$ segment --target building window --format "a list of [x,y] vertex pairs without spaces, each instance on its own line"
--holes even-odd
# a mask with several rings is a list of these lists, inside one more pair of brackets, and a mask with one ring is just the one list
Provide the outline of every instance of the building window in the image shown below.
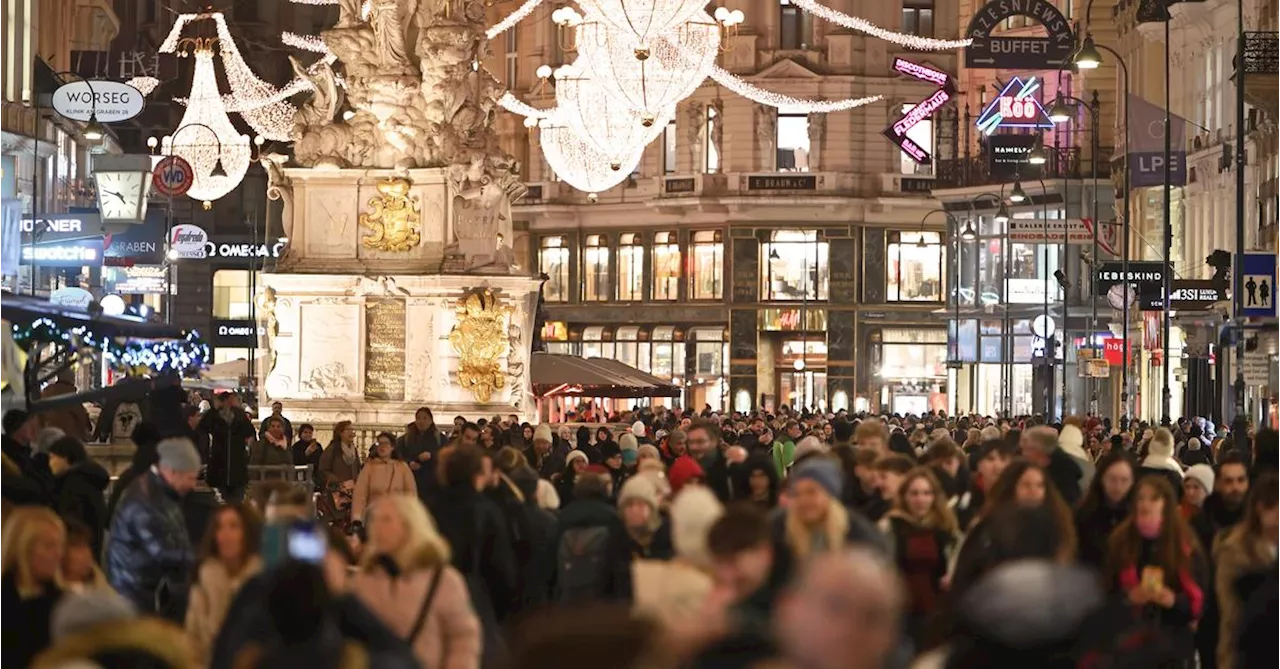
[[939,302],[943,300],[942,280],[945,255],[938,232],[895,232],[890,234],[887,252],[887,300],[893,302]]
[[564,302],[568,300],[569,290],[569,268],[570,250],[566,247],[564,238],[560,236],[543,237],[540,244],[538,260],[539,271],[549,276],[543,287],[543,296],[545,301],[552,302]]
[[779,50],[802,50],[807,48],[809,43],[812,29],[812,21],[808,14],[788,0],[780,0],[779,43]]
[[506,31],[505,75],[506,77],[505,82],[508,89],[515,90],[517,86],[518,42],[517,43],[518,26],[513,26]]
[[723,246],[722,235],[720,231],[705,230],[693,232],[691,248],[691,272],[689,286],[689,299],[698,300],[718,300],[722,298],[723,266]]
[[809,122],[807,113],[779,108],[776,126],[776,143],[777,149],[776,170],[783,172],[809,172]]
[[662,155],[663,175],[676,173],[677,128],[675,121],[670,121],[663,131],[662,144]]
[[[223,269],[215,271],[213,275],[213,319],[242,320],[251,318],[253,273],[248,270]],[[261,291],[261,283],[256,286]]]
[[649,372],[655,376],[666,379],[675,379],[683,375],[684,367],[685,343],[675,341],[674,327],[668,326],[655,326],[651,334],[652,346],[652,356]]
[[652,252],[653,291],[652,300],[678,300],[678,289],[681,273],[681,254],[676,232],[659,232],[654,235]]
[[718,112],[714,106],[708,105],[706,109],[706,116],[703,134],[703,144],[705,148],[704,165],[704,172],[708,174],[714,174],[720,171],[720,148],[717,141],[717,124],[721,122],[718,116]]
[[[932,120],[928,118],[919,121],[906,132],[906,137],[931,155],[934,153],[934,142]],[[918,164],[907,152],[900,152],[900,173],[906,175],[922,175],[932,174],[932,164]],[[904,104],[902,110],[903,116],[914,108],[915,104]]]
[[904,0],[902,12],[902,29],[904,33],[911,34],[922,37],[933,37],[934,33],[933,20],[933,0]]
[[583,251],[583,274],[582,297],[583,301],[608,301],[611,296],[611,290],[609,268],[609,252],[607,236],[601,235],[587,235]]
[[617,263],[618,271],[618,300],[623,301],[643,301],[643,268],[644,248],[640,234],[628,233],[620,235]]
[[779,230],[772,233],[770,241],[762,244],[762,251],[767,268],[763,276],[763,291],[766,301],[779,301],[826,300],[828,295],[829,271],[828,261],[829,245],[815,230]]

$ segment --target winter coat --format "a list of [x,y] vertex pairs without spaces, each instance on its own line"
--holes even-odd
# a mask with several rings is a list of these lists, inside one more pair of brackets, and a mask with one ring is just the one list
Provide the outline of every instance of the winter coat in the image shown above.
[[1265,539],[1250,535],[1240,526],[1222,537],[1214,548],[1213,555],[1216,569],[1215,584],[1218,605],[1219,623],[1216,654],[1218,667],[1229,669],[1237,668],[1237,651],[1239,647],[1239,637],[1243,621],[1244,602],[1237,586],[1239,580],[1250,575],[1276,569],[1275,547],[1266,545]]
[[350,582],[351,592],[375,614],[391,632],[410,643],[423,669],[477,669],[482,647],[481,627],[470,600],[465,580],[455,568],[446,565],[440,573],[434,596],[424,622],[414,639],[408,638],[420,614],[437,573],[438,569],[417,569],[393,577],[382,569],[367,570],[353,576]]
[[230,423],[223,417],[220,411],[214,410],[205,413],[197,428],[210,436],[210,456],[206,471],[206,480],[211,486],[220,488],[245,486],[248,481],[249,445],[256,435],[252,424],[243,412],[237,409],[231,412]]
[[542,558],[540,571],[547,580],[545,590],[547,596],[554,598],[557,592],[557,582],[559,574],[559,552],[564,534],[569,530],[602,526],[608,528],[609,535],[605,559],[606,563],[602,597],[614,601],[627,601],[632,598],[633,588],[629,547],[630,539],[614,506],[599,498],[589,497],[576,499],[561,510],[557,524],[547,543],[547,549]]
[[[235,669],[242,666],[240,654],[247,648],[267,649],[267,656],[279,659],[279,663],[259,666],[302,667],[309,669],[350,666],[354,669],[407,669],[419,666],[409,646],[389,630],[358,598],[348,595],[332,595],[327,604],[326,619],[314,642],[309,642],[306,649],[297,648],[294,654],[272,655],[280,641],[266,604],[276,578],[276,572],[268,570],[252,578],[242,586],[233,601],[215,641],[209,669]],[[364,664],[350,665],[333,662],[345,649],[358,646],[368,657]]]
[[366,509],[380,498],[387,495],[404,494],[416,496],[417,490],[413,474],[407,464],[399,460],[371,458],[363,465],[357,480],[352,502],[352,518],[363,519]]
[[[87,441],[92,428],[92,423],[87,411],[82,404],[77,403],[65,407],[39,413],[38,417],[41,427],[54,427],[60,429],[68,436],[83,442]],[[41,394],[41,399],[48,399],[76,393],[77,389],[73,384],[56,381],[44,388]]]
[[1046,469],[1047,474],[1068,506],[1074,507],[1082,495],[1081,483],[1082,473],[1081,467],[1077,460],[1059,447],[1051,454],[1049,463]]
[[28,666],[34,657],[50,645],[51,639],[50,626],[53,610],[62,594],[61,589],[51,584],[47,585],[35,597],[23,598],[18,591],[15,573],[9,572],[0,579],[0,607],[4,612],[3,621],[0,625],[0,666],[20,668]]
[[237,574],[228,573],[224,564],[216,559],[207,559],[200,565],[196,582],[192,585],[185,621],[186,635],[196,660],[203,665],[207,664],[213,643],[225,619],[232,602],[240,588],[251,578],[262,570],[261,560],[256,556],[251,558]]
[[1178,456],[1179,461],[1188,468],[1197,464],[1205,464],[1211,467],[1214,465],[1213,457],[1210,449],[1202,444],[1197,439],[1193,439],[1180,449]]
[[75,663],[91,662],[90,666],[106,669],[135,669],[142,666],[151,669],[189,669],[197,665],[181,629],[172,623],[158,619],[142,617],[104,622],[61,639],[36,659],[31,669],[64,669],[71,666],[87,666]]
[[1097,569],[1102,569],[1106,557],[1108,541],[1112,531],[1129,515],[1128,507],[1112,507],[1103,502],[1091,510],[1079,509],[1075,515],[1076,534],[1078,543],[1078,553],[1080,561]]
[[[788,513],[786,509],[779,509],[773,514],[771,528],[774,550],[774,558],[769,583],[774,592],[779,592],[803,566],[800,558],[795,553],[788,536]],[[833,499],[831,503],[845,510],[847,522],[844,534],[844,545],[859,545],[881,553],[887,557],[891,555],[891,548],[882,533],[869,521],[857,511],[845,509],[838,501]],[[828,546],[827,550],[838,550],[841,546]]]
[[536,450],[536,447],[531,446],[524,451],[524,455],[531,468],[538,473],[541,478],[550,479],[552,475],[563,471],[565,464],[563,458],[557,456],[553,451],[549,452],[544,456],[539,455]]
[[321,486],[334,485],[347,481],[357,482],[362,463],[357,449],[356,451],[354,463],[348,464],[343,457],[341,445],[335,442],[324,449],[318,464],[318,478]]
[[287,444],[293,441],[294,431],[291,421],[283,416],[275,416],[273,415],[261,421],[258,433],[259,439],[263,439],[267,433],[267,429],[271,420],[274,419],[281,421],[283,427],[284,437]]
[[[1204,608],[1204,591],[1199,581],[1201,571],[1194,563],[1201,558],[1198,553],[1191,554],[1192,566],[1175,573],[1164,573],[1164,585],[1173,591],[1175,596],[1174,604],[1168,610],[1151,603],[1144,606],[1145,612],[1150,612],[1165,630],[1187,641],[1187,646],[1191,646],[1192,628],[1200,618]],[[1143,538],[1137,561],[1132,564],[1112,565],[1116,575],[1114,587],[1118,593],[1126,595],[1134,588],[1140,586],[1144,567],[1151,565],[1155,557],[1154,542]]]
[[[321,457],[324,451],[323,445],[318,442],[306,442],[300,440],[291,445],[294,466],[310,466],[312,479],[318,481],[318,477],[317,472]],[[316,447],[310,454],[306,453],[311,443],[315,443]]]
[[2,489],[6,497],[18,504],[27,503],[45,505],[50,503],[53,487],[52,474],[33,460],[31,447],[17,442],[8,435],[4,435],[0,441],[0,449],[18,469],[24,482],[14,485],[13,493],[9,490],[11,476],[7,475]]
[[110,527],[110,537],[106,549],[105,570],[113,588],[136,605],[140,612],[156,614],[174,621],[181,621],[185,614],[188,587],[195,560],[183,513],[180,496],[153,470],[132,483],[122,496]]
[[[397,438],[395,450],[400,459],[407,463],[418,463],[418,468],[413,472],[419,497],[426,503],[429,494],[440,487],[436,477],[436,457],[441,449],[444,441],[438,429],[434,424],[424,431],[419,431],[415,423],[409,423],[401,436]],[[431,453],[431,458],[424,462],[418,460],[420,453]]]
[[101,554],[103,535],[109,521],[107,514],[105,490],[110,480],[109,474],[102,466],[92,460],[86,460],[73,465],[54,478],[54,510],[60,515],[67,518],[73,518],[85,524],[91,531],[91,545],[95,559]]
[[293,466],[293,454],[287,439],[278,444],[272,444],[270,435],[264,435],[261,439],[254,441],[250,448],[250,464],[260,466]]
[[890,512],[877,524],[892,548],[895,562],[903,577],[905,589],[909,597],[908,612],[918,618],[929,615],[939,608],[941,597],[941,582],[946,573],[951,552],[959,539],[945,530],[921,524],[900,511],[895,510]]
[[517,569],[512,543],[503,514],[495,503],[469,486],[455,486],[443,489],[433,498],[430,510],[442,535],[451,547],[453,565],[467,582],[472,604],[485,631],[487,644],[497,636],[500,623],[504,622],[516,599]]
[[733,477],[723,452],[718,449],[701,459],[700,464],[704,472],[707,486],[715,493],[722,503],[727,504],[737,498]]

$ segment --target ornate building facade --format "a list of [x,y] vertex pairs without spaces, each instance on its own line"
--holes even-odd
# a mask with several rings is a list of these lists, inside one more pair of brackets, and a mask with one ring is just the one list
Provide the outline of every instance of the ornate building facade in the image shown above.
[[[685,386],[684,406],[745,410],[761,404],[919,412],[947,408],[945,324],[937,316],[945,301],[946,216],[932,215],[933,169],[914,163],[881,132],[936,89],[892,71],[895,56],[954,74],[958,53],[916,53],[815,19],[784,0],[727,2],[747,16],[720,59],[721,66],[760,87],[798,98],[818,100],[880,95],[883,100],[861,108],[824,115],[763,106],[708,81],[680,105],[675,118],[647,149],[639,166],[623,184],[592,198],[559,182],[541,157],[537,132],[524,129],[518,117],[503,115],[506,149],[522,161],[530,193],[514,207],[515,247],[524,265],[546,275],[544,339],[549,351],[614,358]],[[573,61],[572,38],[558,33],[549,16],[556,7],[550,3],[494,43],[488,66],[521,99],[540,108],[554,105],[552,82],[537,79],[536,69]],[[832,6],[894,30],[951,39],[960,31],[954,0],[896,0],[872,5],[837,2]],[[926,121],[911,131],[927,151],[934,152],[932,122]]]

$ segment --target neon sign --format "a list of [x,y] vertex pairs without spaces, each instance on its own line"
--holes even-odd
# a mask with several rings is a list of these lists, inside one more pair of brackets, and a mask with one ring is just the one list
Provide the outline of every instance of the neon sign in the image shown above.
[[1034,76],[1024,80],[1014,76],[1004,87],[996,98],[991,101],[978,118],[977,127],[985,135],[991,135],[1000,127],[1019,128],[1052,129],[1054,125],[1034,93],[1040,89],[1040,83]]
[[915,105],[903,116],[883,131],[884,135],[917,163],[922,165],[931,163],[930,153],[906,136],[909,130],[929,117],[948,102],[955,92],[954,84],[949,75],[945,72],[895,57],[892,68],[899,73],[940,87],[928,97]]

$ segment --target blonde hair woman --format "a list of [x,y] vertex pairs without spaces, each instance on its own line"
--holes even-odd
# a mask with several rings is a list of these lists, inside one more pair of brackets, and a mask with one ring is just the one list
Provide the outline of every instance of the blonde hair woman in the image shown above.
[[59,517],[47,507],[20,507],[13,509],[4,526],[0,552],[0,605],[5,613],[0,624],[0,664],[6,667],[27,667],[36,655],[50,645],[50,625],[53,609],[62,594],[60,583],[60,567],[65,547],[65,526]]
[[482,645],[480,624],[472,606],[464,578],[451,565],[450,549],[429,514],[416,497],[402,494],[386,495],[373,505],[366,526],[368,541],[364,548],[359,571],[350,582],[352,592],[383,621],[389,629],[410,644],[418,660],[426,669],[473,669],[479,666]]

